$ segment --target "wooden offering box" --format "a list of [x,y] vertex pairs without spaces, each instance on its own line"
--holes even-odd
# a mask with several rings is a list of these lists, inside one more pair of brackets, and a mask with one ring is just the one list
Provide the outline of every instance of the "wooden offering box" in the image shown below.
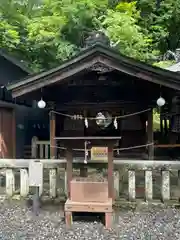
[[70,200],[76,202],[107,202],[108,200],[108,182],[105,180],[100,182],[98,181],[93,181],[92,179],[84,178],[76,178],[71,181],[70,186],[71,191],[70,192]]
[[96,180],[85,178],[78,177],[70,181],[70,198],[66,200],[65,207],[65,211],[66,227],[70,227],[72,223],[72,213],[75,212],[101,212],[105,214],[105,224],[106,228],[111,228],[112,226],[113,213],[112,204],[112,199],[108,197],[108,184],[107,180],[102,180],[100,181],[96,179]]

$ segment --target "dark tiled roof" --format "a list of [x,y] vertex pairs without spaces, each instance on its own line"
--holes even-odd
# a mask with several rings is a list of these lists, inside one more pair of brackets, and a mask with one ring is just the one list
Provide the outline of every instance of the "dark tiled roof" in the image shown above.
[[25,72],[28,72],[26,73],[31,74],[32,72],[32,70],[25,66],[26,65],[22,63],[24,62],[22,61],[17,60],[17,59],[6,52],[5,50],[1,49],[0,52],[0,56],[3,56],[4,58],[12,63],[21,69]]
[[[44,86],[50,84],[49,79],[55,75],[60,74],[61,78],[66,78],[66,75],[72,74],[80,65],[79,69],[85,67],[85,62],[90,62],[94,59],[101,59],[97,61],[111,62],[119,72],[123,68],[128,72],[132,75],[132,74],[139,78],[145,79],[145,80],[154,82],[154,83],[166,86],[172,88],[180,90],[180,75],[167,70],[169,69],[164,69],[147,64],[123,55],[114,49],[100,44],[96,44],[81,51],[78,55],[63,63],[59,66],[50,70],[46,71],[36,74],[30,75],[26,78],[15,83],[9,84],[7,87],[8,90],[18,91],[22,88],[23,89],[27,89],[30,85],[37,89],[37,87],[40,88],[40,85],[35,87],[39,83]],[[65,74],[66,71],[69,74]]]

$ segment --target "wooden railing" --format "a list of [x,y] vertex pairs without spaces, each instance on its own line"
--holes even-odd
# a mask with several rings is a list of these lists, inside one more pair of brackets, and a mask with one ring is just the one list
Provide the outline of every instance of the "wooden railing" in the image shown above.
[[[38,139],[35,135],[32,139],[31,146],[31,157],[34,158],[45,159],[49,159],[50,157],[50,140],[45,141],[39,140]],[[179,148],[180,148],[180,144],[155,144],[154,147],[156,149]]]
[[[180,194],[180,163],[175,161],[171,162],[153,161],[148,161],[136,160],[130,161],[114,160],[114,187],[116,199],[122,199],[122,187],[121,189],[122,177],[126,171],[127,175],[127,180],[128,180],[126,201],[133,202],[137,200],[137,193],[138,189],[136,186],[136,182],[138,175],[138,171],[144,172],[144,195],[141,200],[144,201],[154,201],[153,185],[156,184],[161,190],[161,194],[160,199],[164,202],[172,200],[171,192],[170,175],[176,173],[175,179],[178,183],[174,186],[176,193],[176,198],[173,197],[173,201],[179,202]],[[29,184],[28,171],[29,161],[32,161],[32,159],[16,159],[1,159],[0,164],[0,170],[5,172],[4,178],[6,178],[5,185],[5,194],[7,197],[11,197],[14,195],[18,195],[21,197],[26,197],[30,193]],[[49,196],[51,198],[55,198],[61,191],[61,195],[66,195],[66,174],[65,170],[66,160],[52,160],[54,159],[48,160],[44,159],[40,160],[43,164],[44,169],[48,174],[44,180],[43,184],[40,188],[40,194],[44,194]],[[153,177],[154,171],[158,171],[161,175],[161,185],[153,181]],[[61,185],[58,185],[58,179],[63,178]],[[48,188],[48,193],[43,193],[45,187]],[[75,165],[83,161],[74,160]],[[59,172],[59,165],[63,166],[64,163],[64,167]],[[88,166],[95,164],[95,161],[91,161]],[[44,183],[47,181],[48,182],[48,186]],[[17,181],[17,173],[19,178]],[[19,185],[15,182],[18,181]]]
[[35,135],[32,139],[31,146],[31,157],[34,158],[45,159],[49,159],[50,157],[50,141],[39,141],[37,137]]

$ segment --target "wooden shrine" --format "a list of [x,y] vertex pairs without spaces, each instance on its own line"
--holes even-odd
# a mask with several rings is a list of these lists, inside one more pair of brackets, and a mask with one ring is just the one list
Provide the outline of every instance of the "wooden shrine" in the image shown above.
[[[109,41],[102,33],[96,33],[87,40],[84,48],[79,55],[64,63],[60,66],[50,70],[30,76],[28,78],[14,84],[10,84],[7,88],[12,91],[13,97],[24,99],[37,100],[39,107],[47,109],[47,113],[50,117],[50,158],[66,159],[67,163],[67,175],[68,199],[65,205],[66,219],[67,225],[70,225],[71,213],[74,211],[101,211],[106,213],[106,226],[111,227],[112,209],[112,205],[114,197],[113,188],[113,159],[124,160],[129,159],[148,160],[153,160],[155,151],[157,144],[164,144],[164,142],[159,142],[159,137],[155,138],[153,131],[153,108],[160,106],[161,115],[170,120],[170,127],[168,131],[168,143],[176,144],[179,137],[180,129],[178,123],[180,114],[178,106],[179,102],[178,98],[180,87],[179,74],[151,66],[122,55],[108,45]],[[89,181],[88,176],[72,178],[73,163],[77,160],[82,160],[82,170],[85,165],[88,166],[89,161],[108,162],[108,177],[102,181]],[[176,100],[173,96],[177,96]]]

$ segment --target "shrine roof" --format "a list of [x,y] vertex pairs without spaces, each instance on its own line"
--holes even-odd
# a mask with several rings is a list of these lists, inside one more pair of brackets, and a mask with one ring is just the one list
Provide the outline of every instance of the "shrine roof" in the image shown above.
[[22,60],[18,60],[18,59],[12,56],[4,50],[2,49],[0,49],[0,56],[1,56],[10,62],[18,67],[25,72],[29,74],[33,73],[32,72],[32,70],[25,66],[24,62]]
[[66,80],[66,79],[83,71],[92,67],[97,64],[101,64],[105,66],[126,74],[137,77],[137,78],[151,82],[174,89],[180,90],[180,74],[156,67],[123,55],[114,49],[101,43],[97,43],[81,51],[78,55],[63,63],[59,66],[50,70],[39,73],[38,74],[30,75],[26,78],[17,82],[10,83],[7,87],[7,89],[12,91],[13,97],[18,97],[42,88],[49,85]]

